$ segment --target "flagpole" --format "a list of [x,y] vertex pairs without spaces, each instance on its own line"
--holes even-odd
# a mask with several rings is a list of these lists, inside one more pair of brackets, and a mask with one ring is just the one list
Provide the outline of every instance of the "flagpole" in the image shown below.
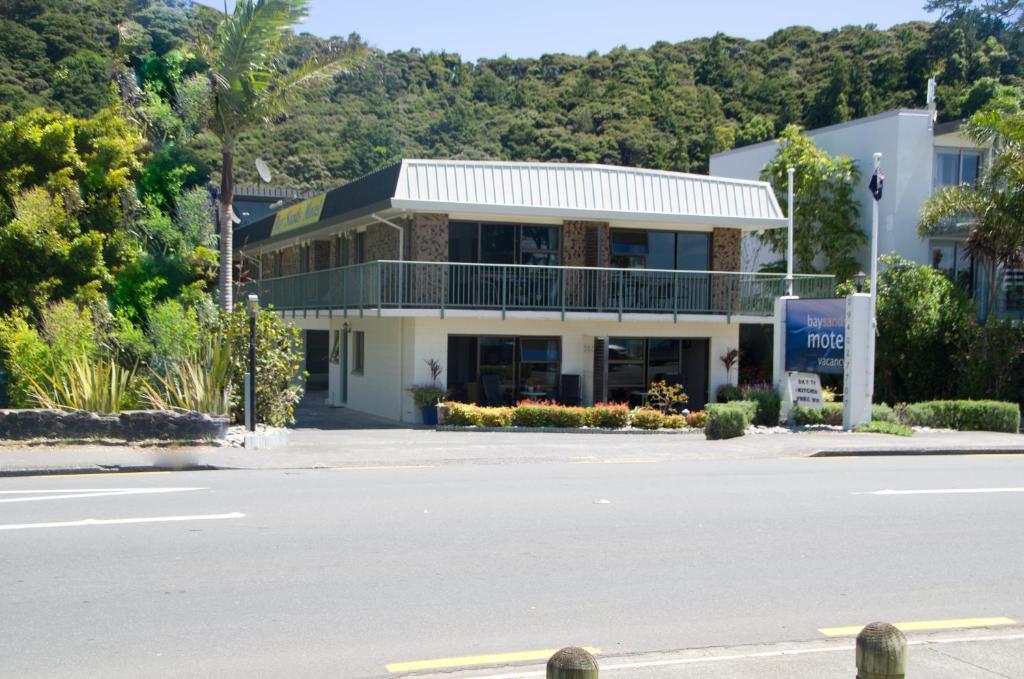
[[787,296],[793,296],[794,282],[794,217],[793,213],[794,203],[794,177],[795,169],[791,167],[787,168],[788,182],[788,196],[787,219],[788,238],[787,245],[787,271],[786,282]]
[[[878,253],[879,229],[879,199],[873,195],[872,204],[871,266],[870,273],[870,334],[868,346],[868,394],[870,399],[869,403],[873,401],[877,329]],[[880,168],[882,153],[878,152],[873,154],[874,164],[874,176],[881,182]]]

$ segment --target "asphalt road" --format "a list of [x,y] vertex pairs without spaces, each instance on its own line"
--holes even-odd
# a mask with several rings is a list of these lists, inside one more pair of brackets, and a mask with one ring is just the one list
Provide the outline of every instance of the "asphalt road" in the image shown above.
[[821,628],[857,626],[873,620],[916,621],[1002,617],[1024,621],[1024,588],[1019,585],[1024,542],[1024,456],[695,461],[605,464],[460,465],[308,471],[240,471],[0,479],[0,677],[383,677],[399,663],[586,645],[611,655],[723,645],[824,639]]

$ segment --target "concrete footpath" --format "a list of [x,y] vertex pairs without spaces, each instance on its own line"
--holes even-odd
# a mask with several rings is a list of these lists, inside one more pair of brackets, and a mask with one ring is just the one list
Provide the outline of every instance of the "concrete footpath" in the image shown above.
[[[850,679],[856,674],[853,638],[816,641],[694,649],[675,652],[624,656],[598,656],[600,676],[644,679],[829,679]],[[998,629],[961,630],[925,635],[908,635],[908,677],[927,679],[987,679],[1024,677],[1024,627]],[[438,674],[424,673],[409,675],[422,679],[524,679],[545,676],[543,664],[483,668]]]
[[199,446],[138,447],[111,445],[27,445],[10,442],[0,443],[0,475],[163,469],[308,469],[360,466],[437,465],[452,464],[581,463],[593,461],[658,461],[703,459],[732,460],[819,456],[978,454],[1024,454],[1024,435],[981,432],[919,432],[911,437],[826,431],[754,434],[724,441],[707,441],[702,434],[548,433],[445,431],[397,428],[329,429],[304,428],[291,430],[288,446],[265,450]]

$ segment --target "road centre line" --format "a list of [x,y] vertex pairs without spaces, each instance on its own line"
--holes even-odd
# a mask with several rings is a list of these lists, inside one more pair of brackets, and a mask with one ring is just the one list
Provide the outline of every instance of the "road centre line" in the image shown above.
[[150,517],[115,519],[87,519],[76,521],[0,525],[0,530],[18,530],[40,528],[85,527],[111,525],[175,522],[230,519],[245,518],[245,514],[237,512],[232,512],[225,514],[197,515]]
[[[391,673],[444,669],[527,661],[546,660],[560,649],[547,649],[543,650],[443,658],[427,660],[392,663],[386,665],[386,670]],[[591,647],[583,647],[592,654],[599,654],[602,649]]]
[[[941,620],[904,622],[893,623],[895,627],[905,632],[912,631],[927,631],[1017,625],[1016,621],[1007,617],[991,617],[987,618],[976,618]],[[863,629],[863,625],[857,626],[826,628],[821,628],[817,630],[822,634],[830,637],[845,636],[856,636]]]
[[851,495],[871,495],[884,496],[907,495],[927,495],[950,494],[973,494],[996,493],[1024,493],[1024,487],[1015,487],[1013,488],[972,488],[950,489],[933,489],[901,490],[887,489],[875,491],[863,492],[852,492]]
[[0,491],[0,495],[25,495],[25,497],[0,497],[0,503],[6,503],[74,499],[96,497],[118,497],[131,495],[152,494],[206,490],[206,488],[120,488],[94,489],[76,489],[62,490],[58,489],[44,490],[8,490]]
[[[804,648],[794,648],[783,650],[713,656],[704,655],[699,657],[630,662],[614,664],[603,664],[600,668],[602,672],[609,672],[681,665],[702,664],[731,661],[829,653],[848,652],[854,650],[855,645],[850,642],[839,645],[831,645],[826,647]],[[943,639],[908,639],[908,646],[926,646],[936,644],[953,644],[962,643],[1024,640],[1024,634],[1014,635],[974,637],[962,637]],[[545,676],[545,671],[528,670],[521,672],[480,675],[476,679],[523,679]]]

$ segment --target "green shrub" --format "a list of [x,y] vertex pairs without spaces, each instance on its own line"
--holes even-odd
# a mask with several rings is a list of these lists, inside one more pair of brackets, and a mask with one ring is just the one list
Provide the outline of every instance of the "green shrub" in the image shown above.
[[748,409],[735,403],[726,404],[709,404],[707,408],[707,416],[704,429],[705,435],[709,440],[734,438],[744,435],[749,424]]
[[873,420],[872,421],[856,426],[853,431],[860,433],[873,433],[888,434],[902,436],[912,436],[913,430],[908,426],[889,421]]
[[597,404],[591,408],[586,409],[589,419],[588,424],[593,427],[603,428],[618,429],[628,426],[630,410],[626,404],[613,404]]
[[13,407],[35,407],[38,403],[37,386],[47,387],[54,380],[64,375],[74,361],[88,362],[97,357],[99,349],[95,324],[89,311],[78,307],[69,300],[50,305],[41,311],[38,327],[30,323],[30,319],[23,313],[15,312],[0,319],[0,356],[4,356],[3,368],[9,373],[8,397]]
[[883,404],[873,404],[872,409],[872,421],[889,422],[897,422],[894,410],[886,404],[882,403]]
[[587,424],[588,418],[586,409],[579,407],[564,406],[549,402],[522,401],[513,408],[513,422],[516,426],[533,427],[578,428]]
[[[303,359],[299,329],[280,318],[270,309],[262,308],[257,317],[256,413],[258,422],[280,427],[294,422],[294,406],[303,396],[305,375],[300,366]],[[244,420],[244,376],[248,368],[249,321],[245,305],[239,304],[232,313],[223,315],[219,332],[221,340],[230,343],[232,398],[232,411],[235,422]]]
[[155,371],[146,379],[142,380],[143,401],[150,407],[161,410],[192,411],[210,414],[223,415],[230,413],[231,405],[231,388],[230,373],[231,367],[226,344],[211,340],[206,346],[187,357],[180,359],[164,372]]
[[671,415],[666,415],[663,421],[662,428],[673,430],[683,429],[687,427],[687,417],[680,414],[673,414]]
[[78,357],[65,364],[55,366],[52,372],[43,373],[40,380],[31,379],[34,405],[44,408],[78,410],[103,414],[111,414],[135,407],[139,402],[136,395],[135,370],[122,367],[114,359],[90,359]]
[[794,422],[798,425],[826,425],[841,426],[843,423],[843,403],[825,403],[823,408],[819,410],[811,408],[799,407],[795,407],[792,414]]
[[183,307],[177,299],[168,299],[157,304],[149,310],[147,328],[153,351],[152,360],[156,368],[163,369],[180,361],[191,359],[199,349],[201,330],[195,309]]
[[446,402],[445,405],[447,409],[446,419],[446,423],[456,426],[479,426],[480,419],[478,411],[479,407],[474,405],[455,402]]
[[445,405],[448,409],[446,423],[457,426],[502,427],[508,427],[512,425],[513,419],[513,409],[509,407],[485,407],[448,401]]
[[513,418],[513,409],[509,407],[483,407],[479,409],[479,426],[488,427],[508,427],[512,426]]
[[707,415],[706,411],[695,411],[686,416],[688,426],[692,428],[704,428],[706,423]]
[[724,384],[719,386],[716,392],[716,400],[720,403],[726,403],[741,400],[743,396],[741,389],[737,386],[729,384]]
[[756,402],[747,400],[739,400],[735,401],[731,401],[728,405],[734,406],[743,410],[747,419],[748,423],[752,423],[757,415],[758,406]]
[[756,403],[756,410],[752,422],[757,425],[764,426],[777,426],[780,420],[781,400],[773,388],[755,388],[744,390],[744,399]]
[[579,428],[587,425],[588,419],[586,409],[582,407],[572,406],[549,406],[549,426],[560,428]]
[[991,431],[1017,433],[1020,428],[1020,409],[1018,404],[996,401],[949,400],[951,401],[931,401],[906,405],[902,417],[903,423],[918,426],[969,431]]
[[652,430],[661,429],[665,422],[665,416],[661,411],[650,408],[637,408],[631,412],[630,420],[633,427],[639,429]]

